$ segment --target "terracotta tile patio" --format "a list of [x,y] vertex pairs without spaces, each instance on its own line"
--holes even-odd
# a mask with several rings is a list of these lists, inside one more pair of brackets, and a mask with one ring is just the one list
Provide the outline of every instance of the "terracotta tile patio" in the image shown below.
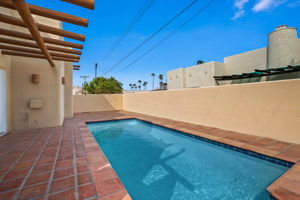
[[296,163],[292,168],[268,187],[269,192],[277,199],[300,199],[300,145],[277,141],[272,139],[243,134],[204,126],[197,125],[122,111],[116,112],[100,112],[75,114],[74,118],[69,120],[65,120],[63,127],[12,132],[0,138],[0,199],[81,199],[126,200],[131,199],[101,150],[86,126],[85,122],[90,121],[99,121],[115,119],[137,118],[170,128],[175,129],[223,143],[246,149],[255,152],[264,154],[276,158]]

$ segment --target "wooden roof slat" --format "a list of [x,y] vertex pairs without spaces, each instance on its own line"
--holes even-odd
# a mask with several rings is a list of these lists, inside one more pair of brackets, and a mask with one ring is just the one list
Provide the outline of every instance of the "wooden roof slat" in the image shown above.
[[[40,54],[44,54],[39,50],[35,49],[25,48],[13,46],[11,46],[0,44],[0,49],[16,51],[28,53]],[[69,54],[60,53],[56,52],[50,52],[51,57],[52,56],[55,56],[67,58],[80,59],[80,56]]]
[[70,3],[76,5],[87,8],[93,10],[95,6],[95,4],[94,0],[60,0],[62,1]]
[[[31,13],[37,15],[53,19],[70,23],[86,27],[88,26],[88,21],[87,19],[72,15],[49,9],[43,7],[37,6],[31,4],[27,4],[29,9]],[[0,6],[11,9],[15,9],[13,5],[10,0],[1,0],[0,2]]]
[[[42,55],[38,54],[27,53],[19,52],[12,51],[2,50],[2,54],[6,55],[17,56],[25,57],[36,58],[46,59],[46,57]],[[55,56],[53,56],[53,60],[65,61],[70,62],[76,62],[80,61],[78,59],[66,58],[59,57]]]
[[27,5],[24,0],[12,0],[12,2],[19,14],[23,20],[24,23],[30,32],[32,36],[43,53],[45,57],[48,61],[53,68],[55,65],[55,64],[44,42],[41,36],[38,28],[34,21],[29,9],[27,6]]
[[[25,47],[38,48],[39,48],[37,44],[31,42],[16,40],[11,39],[7,38],[4,38],[0,37],[0,43],[11,44]],[[61,52],[74,54],[81,55],[81,51],[77,50],[76,50],[65,48],[58,47],[54,46],[46,45],[47,49],[49,50]]]
[[80,65],[73,65],[73,67],[78,68],[80,68]]
[[[45,43],[49,43],[57,45],[65,46],[70,47],[81,49],[83,49],[83,45],[81,44],[74,43],[56,39],[44,37],[42,37]],[[0,34],[8,36],[14,37],[31,40],[34,40],[32,36],[29,34],[12,30],[9,30],[0,28]]]
[[[36,23],[35,23],[38,28],[39,31],[44,32],[69,38],[81,41],[84,41],[86,36],[79,34],[57,28],[42,24]],[[18,26],[27,28],[26,27],[26,26],[22,20],[18,18],[6,15],[0,13],[0,22],[8,23],[9,24]],[[12,0],[15,1],[17,0]]]

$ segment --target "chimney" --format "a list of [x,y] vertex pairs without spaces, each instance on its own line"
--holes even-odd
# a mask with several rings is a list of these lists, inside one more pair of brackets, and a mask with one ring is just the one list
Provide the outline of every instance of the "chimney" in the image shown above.
[[277,26],[275,30],[279,30],[282,29],[287,28],[287,25],[285,24],[283,25]]

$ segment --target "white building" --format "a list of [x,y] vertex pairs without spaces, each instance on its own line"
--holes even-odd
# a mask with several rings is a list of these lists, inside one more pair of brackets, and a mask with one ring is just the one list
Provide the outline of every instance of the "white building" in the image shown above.
[[[279,67],[283,67],[289,65],[300,65],[300,39],[298,39],[296,28],[288,27],[284,25],[276,28],[277,29],[268,35],[268,46],[266,47],[227,57],[224,58],[224,63],[214,61],[185,68],[181,68],[167,72],[168,80],[168,89],[174,89],[187,88],[211,86],[217,85],[217,83],[213,77],[218,76],[247,73],[253,72],[257,69],[266,69]],[[278,79],[299,78],[300,76],[300,72],[295,73],[290,73],[276,78]],[[223,82],[220,84],[227,84],[231,82]],[[272,77],[273,81],[276,77]],[[267,80],[271,80],[269,77]]]

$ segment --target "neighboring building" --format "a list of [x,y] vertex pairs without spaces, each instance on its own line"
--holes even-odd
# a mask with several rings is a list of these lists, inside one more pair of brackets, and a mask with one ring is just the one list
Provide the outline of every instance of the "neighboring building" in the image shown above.
[[[168,81],[168,89],[175,89],[199,87],[214,86],[218,84],[213,77],[218,76],[247,73],[252,72],[256,69],[264,69],[282,67],[289,65],[300,65],[300,39],[298,39],[296,28],[288,27],[284,25],[276,28],[277,29],[268,35],[268,47],[266,47],[227,57],[224,58],[224,63],[214,61],[190,67],[173,70],[167,73]],[[282,79],[299,78],[300,76],[300,72],[281,75],[276,79]],[[222,84],[228,84],[228,82],[222,82]],[[272,77],[273,81],[277,77]]]
[[72,91],[73,91],[73,95],[81,95],[82,93],[82,87],[77,86],[73,86]]

